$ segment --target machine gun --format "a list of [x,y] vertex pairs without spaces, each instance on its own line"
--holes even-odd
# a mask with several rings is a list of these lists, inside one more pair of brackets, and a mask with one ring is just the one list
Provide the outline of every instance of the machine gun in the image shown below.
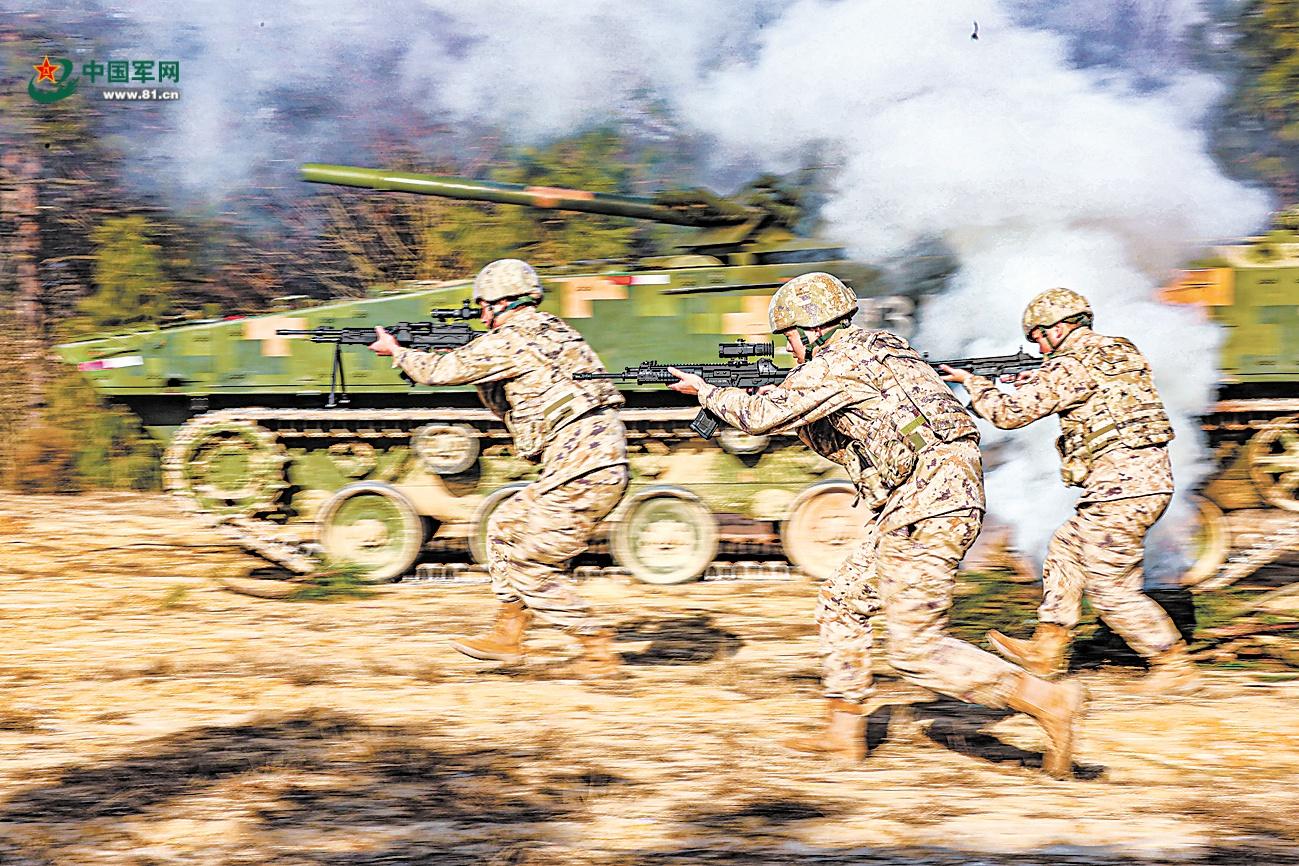
[[[573,378],[577,380],[606,380],[639,384],[672,384],[679,380],[668,369],[673,368],[699,376],[707,383],[719,387],[736,387],[754,391],[766,385],[777,385],[783,382],[791,369],[778,367],[770,358],[774,355],[773,343],[750,343],[741,339],[733,342],[719,344],[719,357],[735,359],[715,364],[681,364],[646,361],[635,367],[627,367],[621,372],[591,373],[577,373]],[[721,419],[706,408],[702,408],[690,424],[690,429],[705,439],[711,439],[720,427]],[[753,358],[757,358],[756,362],[748,362]]]
[[[404,347],[430,351],[444,351],[462,347],[485,332],[472,329],[468,324],[453,323],[453,320],[465,320],[478,318],[479,314],[466,299],[460,309],[436,308],[429,311],[429,321],[400,323],[382,326]],[[345,372],[341,348],[346,345],[369,345],[377,339],[374,326],[362,327],[319,327],[312,329],[277,329],[276,334],[282,336],[309,337],[313,343],[329,343],[334,345],[329,394],[326,409],[350,403],[346,391]]]
[[924,357],[928,364],[937,370],[939,366],[945,365],[955,369],[967,370],[979,376],[990,378],[997,378],[1005,376],[1014,376],[1020,373],[1035,370],[1041,366],[1045,359],[1040,356],[1031,355],[1021,350],[1013,355],[989,356],[937,361],[929,361],[927,352]]

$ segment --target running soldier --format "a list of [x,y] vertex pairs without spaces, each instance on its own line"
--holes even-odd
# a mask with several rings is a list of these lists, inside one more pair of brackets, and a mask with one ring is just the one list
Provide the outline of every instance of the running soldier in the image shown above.
[[493,629],[485,634],[453,640],[452,647],[475,659],[515,662],[523,658],[525,632],[533,616],[574,635],[585,650],[579,668],[588,677],[613,674],[622,660],[612,649],[612,630],[599,626],[567,573],[569,562],[586,550],[593,530],[621,499],[629,480],[625,429],[615,409],[625,402],[616,387],[604,381],[573,381],[572,373],[605,371],[601,362],[577,331],[559,318],[536,308],[543,295],[541,280],[529,263],[505,258],[486,265],[474,279],[473,297],[490,332],[461,348],[441,354],[403,348],[381,328],[371,350],[393,357],[393,363],[418,383],[428,385],[476,384],[483,402],[504,421],[513,438],[515,454],[541,463],[540,477],[500,506],[489,520],[488,532],[489,569],[494,594],[501,604]]
[[1145,358],[1128,339],[1101,335],[1092,330],[1093,312],[1086,297],[1064,287],[1043,291],[1028,304],[1022,320],[1023,332],[1048,357],[1039,370],[1021,377],[1014,394],[1003,393],[989,379],[944,366],[944,379],[961,383],[970,394],[973,409],[1001,429],[1015,429],[1055,413],[1060,416],[1061,434],[1057,441],[1065,484],[1082,488],[1075,515],[1052,536],[1043,569],[1044,595],[1032,639],[1013,639],[993,629],[987,639],[1003,655],[1039,675],[1052,676],[1062,670],[1085,592],[1101,619],[1149,663],[1151,670],[1143,689],[1150,694],[1189,694],[1199,688],[1199,675],[1175,626],[1161,607],[1142,592],[1144,536],[1169,506],[1174,487],[1167,445],[1174,434]]
[[696,376],[678,373],[677,391],[697,395],[701,404],[738,429],[754,434],[795,431],[809,447],[844,466],[865,501],[876,511],[858,547],[820,589],[816,616],[822,649],[827,721],[823,734],[785,742],[796,750],[861,759],[866,755],[865,727],[872,693],[870,615],[882,609],[890,664],[907,680],[947,696],[995,708],[1008,707],[1031,715],[1048,734],[1043,770],[1059,779],[1071,777],[1074,722],[1081,714],[1085,694],[1078,683],[1051,683],[945,633],[958,563],[979,532],[984,508],[982,468],[976,426],[928,364],[902,339],[886,331],[867,331],[850,324],[859,302],[851,290],[831,274],[810,273],[791,280],[777,291],[768,310],[772,332],[784,335],[799,365],[782,384],[753,396],[740,389],[711,387]]

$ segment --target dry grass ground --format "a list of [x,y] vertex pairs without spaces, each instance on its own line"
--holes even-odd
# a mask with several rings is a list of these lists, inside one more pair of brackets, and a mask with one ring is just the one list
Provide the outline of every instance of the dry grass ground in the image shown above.
[[818,710],[811,586],[803,583],[701,584],[665,589],[597,580],[585,590],[614,623],[630,663],[620,680],[590,683],[565,678],[569,641],[551,630],[536,631],[529,665],[499,670],[457,656],[443,637],[482,626],[493,606],[486,587],[389,586],[364,599],[325,603],[274,602],[224,592],[213,578],[242,574],[257,563],[185,519],[165,499],[139,496],[14,497],[0,505],[0,613],[5,637],[0,679],[0,864],[282,864],[1071,863],[1298,862],[1299,693],[1294,684],[1247,671],[1213,671],[1204,695],[1168,703],[1136,697],[1131,668],[1082,672],[1094,697],[1077,754],[1079,781],[1060,783],[1039,776],[1041,736],[1027,720],[926,699],[891,679],[882,684],[891,705],[872,718],[873,755],[859,767],[815,762],[781,750],[779,736],[809,729]]

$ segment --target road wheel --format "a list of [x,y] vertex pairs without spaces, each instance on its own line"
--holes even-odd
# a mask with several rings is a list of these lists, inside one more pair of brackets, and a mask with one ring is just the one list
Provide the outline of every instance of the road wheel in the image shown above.
[[208,416],[192,420],[181,428],[164,455],[164,486],[169,492],[186,497],[202,512],[223,517],[247,517],[273,510],[281,493],[288,485],[285,475],[287,452],[274,433],[252,421]]
[[1254,435],[1246,445],[1251,477],[1263,497],[1276,507],[1291,511],[1299,511],[1299,414],[1273,419]]
[[412,434],[411,445],[418,461],[429,472],[438,476],[462,474],[472,468],[478,460],[480,449],[479,435],[474,428],[463,425],[439,425],[431,424],[420,427]]
[[697,579],[714,559],[718,546],[718,531],[716,521],[708,507],[694,494],[682,488],[659,486],[641,490],[624,500],[611,519],[610,544],[615,563],[629,570],[639,581],[660,585],[679,584]]
[[1190,539],[1191,564],[1180,580],[1183,586],[1194,586],[1216,575],[1227,560],[1231,547],[1231,537],[1228,521],[1219,507],[1204,497],[1197,496],[1192,498],[1198,512],[1198,520]]
[[829,576],[849,554],[862,536],[865,525],[873,516],[873,512],[862,504],[852,507],[858,493],[850,482],[843,480],[830,480],[815,483],[804,489],[791,504],[788,515],[782,526],[781,537],[786,556],[792,563],[809,576],[819,580]]
[[425,540],[425,525],[410,501],[395,488],[379,482],[359,482],[342,487],[324,504],[317,518],[317,537],[327,559],[335,563],[359,566],[371,582],[389,581],[408,573],[418,557]]

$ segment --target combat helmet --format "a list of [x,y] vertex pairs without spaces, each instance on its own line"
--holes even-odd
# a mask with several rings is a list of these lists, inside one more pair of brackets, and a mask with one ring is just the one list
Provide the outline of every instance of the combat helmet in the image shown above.
[[1040,293],[1027,304],[1022,320],[1023,332],[1027,338],[1033,339],[1031,335],[1036,328],[1047,328],[1060,322],[1068,321],[1090,326],[1093,318],[1093,311],[1087,299],[1079,293],[1066,288],[1051,288]]
[[473,283],[473,301],[493,303],[502,299],[523,298],[539,302],[544,294],[540,277],[531,265],[520,259],[501,259],[492,262],[483,267],[476,276]]
[[855,312],[858,307],[858,300],[854,293],[838,278],[823,272],[814,272],[795,277],[787,282],[776,291],[769,305],[769,322],[773,333],[783,332],[791,328],[812,328],[835,321]]

